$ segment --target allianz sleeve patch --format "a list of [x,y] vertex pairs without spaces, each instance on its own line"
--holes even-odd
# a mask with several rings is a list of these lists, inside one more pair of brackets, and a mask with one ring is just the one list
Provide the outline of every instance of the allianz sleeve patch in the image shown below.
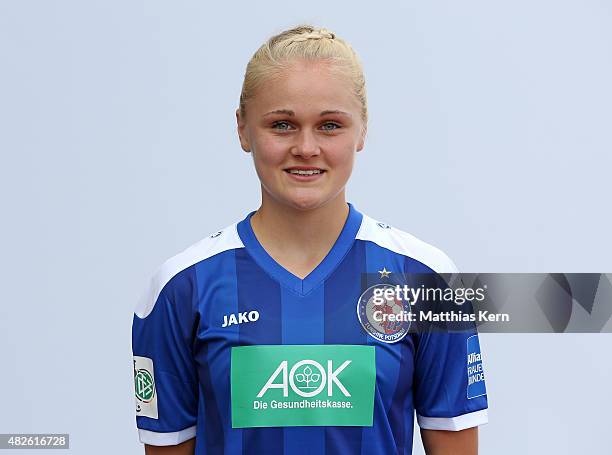
[[147,357],[133,356],[136,411],[136,416],[143,416],[155,419],[158,419],[157,395],[155,386],[153,360]]
[[478,336],[474,335],[467,339],[467,376],[468,374],[467,398],[471,399],[486,395],[486,390],[482,359]]

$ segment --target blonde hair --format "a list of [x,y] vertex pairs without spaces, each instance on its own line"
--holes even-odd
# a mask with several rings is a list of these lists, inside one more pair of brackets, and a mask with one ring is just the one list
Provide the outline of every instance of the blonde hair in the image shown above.
[[361,116],[365,127],[368,118],[365,79],[361,63],[357,55],[350,45],[329,30],[308,25],[300,25],[272,37],[258,49],[247,64],[244,80],[240,97],[240,114],[243,118],[246,114],[246,102],[253,97],[256,89],[263,82],[287,69],[295,60],[322,60],[331,62],[333,69],[347,76],[353,85],[353,92],[361,105]]

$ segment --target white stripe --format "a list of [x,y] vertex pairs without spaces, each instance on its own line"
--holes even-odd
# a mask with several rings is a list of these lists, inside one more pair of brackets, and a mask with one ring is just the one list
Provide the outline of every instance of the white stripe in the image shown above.
[[196,425],[177,432],[163,433],[140,429],[138,429],[139,438],[141,443],[158,446],[165,446],[176,445],[188,440],[196,436]]
[[379,226],[378,221],[364,214],[364,218],[356,238],[363,240],[370,241],[380,246],[402,255],[410,257],[424,264],[437,273],[458,273],[457,268],[450,258],[443,252],[437,248],[423,241],[408,233],[393,227],[385,228]]
[[429,417],[424,417],[417,414],[417,420],[421,429],[437,430],[458,431],[488,423],[488,410],[486,409],[477,411],[454,417],[445,418]]
[[237,231],[237,222],[221,230],[221,234],[215,237],[209,236],[192,245],[180,253],[169,259],[162,264],[154,274],[147,289],[142,295],[135,309],[135,314],[142,319],[147,317],[153,309],[159,295],[164,286],[176,275],[183,270],[201,261],[224,251],[244,247]]

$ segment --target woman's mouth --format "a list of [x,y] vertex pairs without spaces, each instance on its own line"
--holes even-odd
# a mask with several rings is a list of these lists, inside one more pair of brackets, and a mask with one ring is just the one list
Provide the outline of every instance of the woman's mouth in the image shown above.
[[299,181],[313,181],[319,179],[326,171],[322,169],[318,168],[296,167],[292,168],[285,169],[285,172],[293,179]]

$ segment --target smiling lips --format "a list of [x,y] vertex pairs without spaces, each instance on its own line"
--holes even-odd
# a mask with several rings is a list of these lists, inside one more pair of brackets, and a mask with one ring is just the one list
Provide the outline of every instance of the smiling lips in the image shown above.
[[284,170],[293,177],[301,181],[308,180],[312,180],[317,178],[325,172],[323,169],[314,167],[297,166],[295,167],[288,168]]
[[285,169],[285,173],[286,172],[293,175],[316,175],[321,174],[325,172],[323,169],[316,167],[296,166]]

